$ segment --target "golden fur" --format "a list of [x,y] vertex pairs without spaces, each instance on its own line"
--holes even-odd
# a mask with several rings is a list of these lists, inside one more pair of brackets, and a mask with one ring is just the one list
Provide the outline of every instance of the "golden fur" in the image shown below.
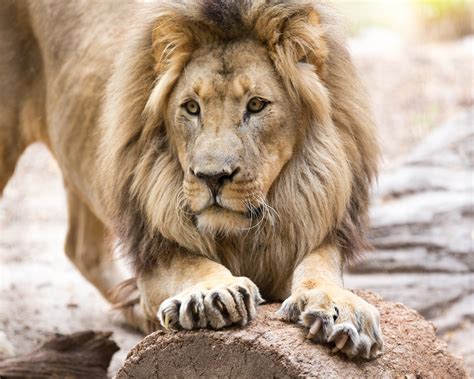
[[[65,251],[81,271],[111,301],[109,290],[124,279],[109,257],[111,249],[106,235],[112,232],[120,241],[121,249],[131,258],[138,281],[142,308],[148,321],[160,320],[162,324],[178,323],[187,328],[210,326],[218,328],[238,321],[243,325],[254,316],[262,292],[266,299],[286,300],[281,314],[291,320],[301,316],[315,337],[318,333],[316,318],[340,313],[331,338],[325,329],[324,341],[339,341],[340,333],[350,334],[352,341],[344,346],[346,354],[370,356],[382,346],[376,310],[341,287],[341,265],[364,249],[370,185],[376,173],[378,150],[364,92],[354,70],[337,21],[329,7],[319,2],[289,1],[199,0],[165,1],[149,4],[95,2],[91,4],[5,0],[0,6],[0,39],[0,79],[10,95],[0,95],[1,104],[0,191],[6,184],[22,151],[30,142],[45,142],[57,159],[63,173],[68,194],[70,222]],[[224,167],[234,165],[218,196],[212,194],[194,168]],[[241,113],[250,94],[268,98],[268,109],[257,116]],[[192,88],[204,111],[197,119],[183,113],[183,96]],[[368,342],[360,343],[356,332],[349,333],[347,323],[356,324]],[[175,309],[197,303],[200,317]],[[230,319],[212,313],[226,306]],[[303,304],[322,307],[316,313]],[[137,301],[119,300],[136,308]],[[220,206],[212,205],[212,195]]]
[[[230,2],[224,17],[239,17],[238,21],[207,18],[198,2],[184,3],[177,2],[158,6],[158,10],[151,11],[150,21],[144,23],[143,29],[122,54],[109,87],[103,122],[105,136],[101,152],[112,192],[108,198],[120,224],[124,242],[135,253],[138,271],[153,266],[156,259],[166,254],[166,244],[174,243],[218,261],[223,261],[236,272],[243,271],[238,251],[262,251],[256,260],[247,264],[260,269],[255,274],[268,289],[279,284],[279,273],[268,273],[274,267],[291,267],[325,240],[334,240],[343,248],[346,257],[351,257],[364,246],[363,235],[366,222],[369,186],[375,173],[377,152],[372,124],[362,91],[346,50],[331,17],[323,6],[315,11],[310,5],[280,4],[271,7],[256,1],[239,8],[239,2]],[[296,114],[306,126],[302,127],[299,146],[268,192],[267,203],[274,211],[257,229],[247,231],[245,239],[228,236],[218,242],[227,246],[225,256],[220,256],[214,235],[200,232],[179,205],[184,174],[177,158],[175,148],[169,145],[164,128],[167,98],[184,67],[197,47],[246,36],[258,41],[265,46],[293,101],[302,104],[303,116]],[[151,41],[149,30],[153,30],[154,63],[146,50]]]

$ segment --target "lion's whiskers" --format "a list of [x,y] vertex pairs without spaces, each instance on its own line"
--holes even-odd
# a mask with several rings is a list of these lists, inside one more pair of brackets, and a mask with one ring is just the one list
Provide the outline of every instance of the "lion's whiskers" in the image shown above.
[[[267,203],[264,195],[260,192],[256,193],[253,193],[248,197],[243,200],[246,209],[248,209],[249,213],[250,222],[251,226],[240,230],[249,232],[250,230],[254,230],[258,233],[262,230],[266,220],[274,228],[276,224],[279,220],[280,222],[280,217],[277,211]],[[254,225],[254,216],[258,216],[258,222]],[[260,216],[257,213],[257,209],[261,209],[262,212]]]
[[182,188],[180,188],[176,195],[176,203],[178,214],[183,217],[178,217],[178,221],[182,227],[186,227],[184,219],[185,220],[189,222],[193,222],[189,216],[193,216],[195,214],[192,212],[187,210],[187,201],[186,197]]
[[262,193],[259,193],[258,196],[257,200],[264,211],[264,218],[265,216],[273,228],[276,224],[281,221],[279,213],[271,206],[268,203],[265,197]]

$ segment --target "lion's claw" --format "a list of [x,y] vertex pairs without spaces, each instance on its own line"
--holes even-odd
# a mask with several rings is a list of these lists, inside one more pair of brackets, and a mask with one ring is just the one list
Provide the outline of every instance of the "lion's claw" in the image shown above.
[[248,278],[236,278],[236,283],[217,286],[207,289],[203,286],[192,289],[166,300],[160,305],[157,316],[162,326],[166,329],[171,329],[176,330],[182,328],[188,330],[207,327],[215,329],[219,329],[234,324],[245,325],[256,316],[256,307],[263,301],[256,286]]
[[298,322],[309,329],[306,338],[320,342],[334,344],[333,352],[341,352],[350,358],[361,357],[368,359],[375,357],[383,348],[383,341],[381,335],[378,312],[374,307],[350,292],[341,288],[332,287],[325,290],[314,289],[303,291],[288,298],[279,310],[278,314],[289,321]]
[[[341,350],[342,350],[346,343],[349,337],[348,334],[343,334],[336,340],[334,340],[335,342],[335,351],[334,352]],[[330,341],[334,339],[331,338],[330,336]]]

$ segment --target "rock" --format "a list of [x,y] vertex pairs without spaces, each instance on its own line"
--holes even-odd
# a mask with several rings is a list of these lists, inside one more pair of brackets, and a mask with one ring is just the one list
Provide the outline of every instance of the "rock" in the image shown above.
[[7,337],[5,333],[1,330],[0,331],[0,359],[5,358],[11,357],[15,355],[15,351],[14,347]]
[[[351,288],[362,288],[376,292],[381,295],[384,299],[400,302],[411,308],[415,309],[424,317],[435,322],[439,329],[438,332],[442,332],[448,331],[444,328],[440,328],[438,324],[438,318],[444,317],[448,315],[457,319],[456,325],[461,324],[464,320],[463,315],[456,312],[451,309],[460,301],[466,297],[469,298],[469,293],[473,292],[473,286],[472,275],[468,274],[460,274],[454,275],[450,273],[393,273],[387,274],[379,273],[381,274],[359,275],[349,274],[344,277],[345,285]],[[472,315],[473,308],[471,303],[470,311]]]
[[374,254],[368,254],[368,259],[354,266],[351,271],[360,272],[474,272],[473,241],[472,231],[474,212],[473,204],[474,182],[474,111],[470,111],[436,130],[430,135],[409,155],[401,166],[385,172],[380,176],[371,211],[371,223],[370,240],[375,249]]
[[221,331],[210,330],[170,332],[158,331],[146,337],[130,352],[124,364],[115,378],[192,377],[204,376],[249,378],[264,377],[322,377],[326,378],[363,377],[443,377],[468,378],[461,359],[449,354],[446,343],[436,338],[433,324],[425,320],[416,312],[403,305],[386,302],[376,295],[368,292],[357,291],[358,294],[376,306],[381,314],[381,324],[384,337],[384,354],[371,361],[351,361],[339,355],[331,354],[331,347],[316,344],[305,339],[306,332],[299,326],[281,321],[275,315],[278,304],[261,305],[257,318],[244,328],[236,327]]

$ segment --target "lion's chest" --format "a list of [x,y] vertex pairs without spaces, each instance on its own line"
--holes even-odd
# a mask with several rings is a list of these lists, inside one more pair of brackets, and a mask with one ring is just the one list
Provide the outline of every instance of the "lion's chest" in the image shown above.
[[228,240],[220,244],[219,252],[221,263],[231,271],[233,275],[249,277],[259,288],[265,300],[284,300],[289,295],[293,269],[295,261],[290,251],[283,252],[276,250],[272,245],[258,244],[248,238]]

